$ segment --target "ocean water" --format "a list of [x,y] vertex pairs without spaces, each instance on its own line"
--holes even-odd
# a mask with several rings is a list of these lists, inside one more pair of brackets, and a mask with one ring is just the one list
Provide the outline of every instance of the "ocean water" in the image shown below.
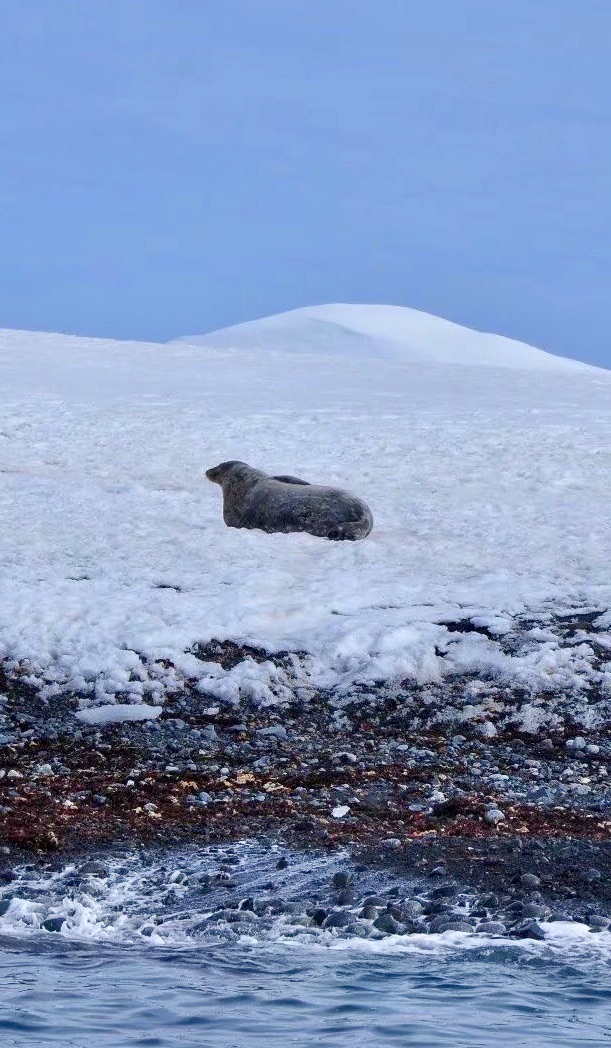
[[[371,1045],[468,1048],[492,1045],[567,1048],[611,1043],[611,933],[593,933],[583,924],[557,921],[547,925],[545,943],[452,932],[435,935],[359,937],[342,930],[306,926],[301,916],[306,901],[325,891],[331,874],[346,867],[339,858],[286,855],[288,867],[278,872],[278,850],[249,846],[174,854],[161,860],[139,853],[104,859],[105,871],[79,872],[78,864],[45,871],[24,868],[3,891],[5,912],[0,921],[0,1045],[13,1046],[208,1048],[256,1048],[321,1045],[337,1048]],[[277,912],[231,924],[222,898],[268,892]],[[361,873],[364,890],[389,890],[393,880],[382,873]],[[413,894],[420,886],[400,884]]]

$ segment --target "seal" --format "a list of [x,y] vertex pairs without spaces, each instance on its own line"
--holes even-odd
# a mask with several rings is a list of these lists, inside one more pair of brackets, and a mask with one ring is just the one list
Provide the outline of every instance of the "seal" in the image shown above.
[[287,475],[269,475],[240,461],[232,460],[207,469],[206,475],[209,480],[220,485],[223,492],[223,519],[228,527],[256,529],[268,532],[303,532],[333,540],[356,540],[364,538],[371,532],[373,525],[372,511],[361,499],[341,489],[311,484],[299,478]]

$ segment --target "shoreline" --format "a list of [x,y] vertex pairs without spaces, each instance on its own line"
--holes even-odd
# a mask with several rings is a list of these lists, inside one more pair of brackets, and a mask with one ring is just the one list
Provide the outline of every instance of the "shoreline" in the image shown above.
[[[146,846],[201,845],[270,838],[294,849],[348,850],[356,861],[436,877],[449,876],[480,890],[511,891],[525,873],[536,877],[538,897],[573,914],[589,906],[611,914],[611,788],[606,775],[611,751],[611,725],[585,731],[567,720],[540,734],[521,732],[507,715],[512,689],[495,681],[465,675],[424,687],[405,682],[367,687],[341,698],[320,693],[305,699],[299,688],[290,700],[272,707],[228,706],[187,687],[167,697],[159,719],[90,726],[77,721],[78,695],[43,700],[34,685],[0,667],[0,691],[5,692],[3,738],[0,748],[0,844],[5,877],[18,859],[43,863],[134,844]],[[206,652],[223,666],[254,657],[271,661],[284,657],[216,641]],[[479,713],[459,725],[439,723],[439,706],[472,702],[476,693]],[[525,696],[516,687],[512,698],[523,705]],[[570,710],[570,696],[562,695],[563,706]]]

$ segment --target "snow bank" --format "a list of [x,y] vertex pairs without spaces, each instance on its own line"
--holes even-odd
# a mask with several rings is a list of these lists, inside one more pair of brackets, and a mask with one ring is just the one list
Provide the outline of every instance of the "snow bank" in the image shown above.
[[498,335],[475,331],[430,314],[405,307],[382,305],[331,304],[303,308],[214,331],[205,335],[185,336],[178,343],[239,349],[273,349],[285,352],[330,353],[334,355],[380,357],[410,363],[448,364],[540,370],[571,371],[588,369],[588,365],[553,355],[535,347]]
[[[559,650],[548,636],[514,656],[493,639],[471,633],[450,635],[444,622],[472,617],[503,633],[516,616],[611,605],[610,548],[611,374],[491,336],[480,335],[413,311],[383,307],[322,307],[273,318],[277,339],[267,350],[218,332],[199,345],[122,343],[24,332],[0,332],[0,526],[0,657],[25,664],[51,695],[66,686],[88,695],[98,705],[114,701],[159,703],[186,674],[226,701],[244,694],[273,702],[289,684],[271,663],[250,663],[229,674],[184,652],[213,638],[227,638],[276,651],[308,651],[302,684],[347,689],[353,682],[401,678],[438,681],[447,672],[493,672],[535,688],[579,686],[589,655]],[[271,472],[287,472],[352,489],[372,506],[376,524],[370,539],[356,544],[329,543],[306,535],[267,535],[227,529],[222,522],[219,489],[204,479],[207,466],[236,457]],[[295,353],[296,314],[301,341]]]

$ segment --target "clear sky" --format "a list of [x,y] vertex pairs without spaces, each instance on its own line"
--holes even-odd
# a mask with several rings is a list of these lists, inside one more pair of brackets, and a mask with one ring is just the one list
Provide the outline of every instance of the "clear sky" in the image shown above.
[[611,0],[0,0],[0,326],[163,340],[309,304],[338,301],[404,304],[611,367],[609,326],[611,273]]

